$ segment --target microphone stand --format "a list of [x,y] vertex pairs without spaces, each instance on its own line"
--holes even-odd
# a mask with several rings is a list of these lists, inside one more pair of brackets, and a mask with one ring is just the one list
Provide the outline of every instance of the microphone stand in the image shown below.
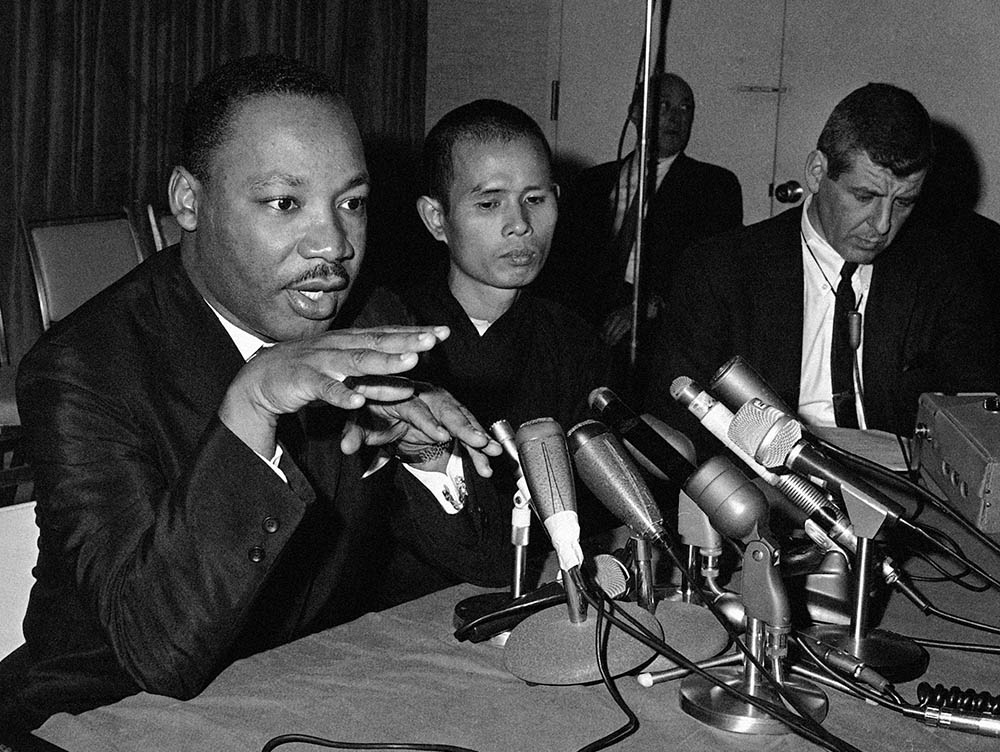
[[628,549],[636,566],[636,603],[651,614],[655,613],[656,607],[655,582],[651,559],[651,547],[648,541],[638,536],[632,535],[627,543]]
[[898,682],[913,680],[924,674],[929,662],[929,655],[923,647],[908,638],[881,630],[869,630],[870,614],[870,591],[876,579],[875,572],[874,539],[881,529],[888,515],[885,506],[874,502],[864,490],[852,484],[843,482],[840,491],[857,539],[853,568],[855,577],[850,625],[817,625],[804,631],[809,635],[853,655],[891,681]]
[[649,168],[649,136],[651,128],[650,85],[652,46],[652,35],[654,0],[646,0],[645,19],[642,94],[642,115],[637,156],[640,167],[636,200],[639,208],[636,217],[635,250],[635,259],[633,267],[633,292],[629,356],[630,374],[634,379],[637,369],[638,345],[638,329],[641,305],[640,285],[641,277],[641,260],[644,241],[643,234],[646,207],[648,203],[647,188]]
[[[800,708],[819,723],[825,718],[829,703],[824,692],[810,682],[787,674],[785,667],[790,619],[788,602],[780,575],[778,547],[755,524],[747,542],[743,557],[743,596],[746,613],[746,645],[751,656],[771,669],[772,674],[785,693],[794,695]],[[682,681],[680,689],[680,705],[683,711],[705,724],[731,732],[774,735],[791,732],[787,725],[746,701],[733,696],[714,683],[698,675],[690,675]],[[762,675],[760,670],[750,658],[745,657],[741,666],[719,668],[715,674],[725,685],[780,706],[783,702],[777,691]]]
[[[510,673],[529,683],[561,685],[590,683],[601,679],[602,674],[595,648],[598,618],[587,613],[587,602],[574,581],[572,572],[583,564],[583,553],[580,546],[572,466],[565,435],[557,422],[550,418],[530,420],[520,426],[515,437],[515,445],[532,505],[548,532],[559,561],[566,598],[566,610],[550,608],[536,612],[519,623],[511,632],[504,646],[504,664]],[[652,648],[616,629],[608,634],[607,669],[611,676],[624,674],[650,661],[654,654]],[[663,632],[660,624],[650,612],[634,604],[621,604],[621,608],[651,632],[662,638]]]
[[[735,593],[722,589],[718,583],[722,550],[722,538],[712,525],[706,514],[702,511],[685,491],[680,490],[678,500],[678,514],[677,531],[687,553],[686,572],[701,574],[701,581],[694,581],[685,571],[681,572],[681,587],[675,594],[681,603],[704,609],[704,602],[709,599],[722,609],[734,630],[742,631],[744,627],[742,609]],[[706,634],[712,634],[716,641],[724,638],[724,632],[714,618],[710,619],[704,618]],[[675,600],[668,595],[667,600]]]
[[518,487],[514,494],[511,516],[511,541],[513,549],[513,565],[510,592],[489,592],[468,597],[456,604],[453,620],[457,636],[475,635],[470,638],[477,642],[487,639],[494,645],[504,646],[513,627],[531,613],[550,606],[554,596],[550,587],[542,587],[531,593],[526,593],[527,561],[531,521],[530,497],[524,481],[514,441],[514,431],[507,420],[499,420],[490,426],[494,436],[514,462]]
[[511,591],[511,598],[516,599],[523,595],[526,582],[527,555],[530,535],[531,513],[529,503],[518,491],[514,496],[511,521],[512,525],[511,541],[514,549]]

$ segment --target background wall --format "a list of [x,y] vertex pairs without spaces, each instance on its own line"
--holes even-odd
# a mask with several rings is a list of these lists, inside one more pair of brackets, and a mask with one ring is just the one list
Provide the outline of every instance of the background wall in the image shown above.
[[[666,64],[693,84],[697,103],[690,155],[727,166],[738,174],[744,189],[746,221],[756,221],[784,208],[768,195],[771,184],[802,178],[804,161],[833,105],[852,89],[872,80],[893,82],[915,92],[948,137],[947,156],[941,161],[965,199],[982,214],[1000,221],[1000,85],[1000,51],[995,30],[1000,27],[1000,3],[947,0],[678,0],[666,4]],[[427,125],[451,107],[483,94],[508,99],[544,122],[563,168],[570,172],[614,157],[640,57],[646,4],[640,0],[509,0],[487,3],[466,0],[429,0]],[[559,120],[548,121],[550,80],[560,80]],[[634,144],[634,132],[629,133],[626,150]]]

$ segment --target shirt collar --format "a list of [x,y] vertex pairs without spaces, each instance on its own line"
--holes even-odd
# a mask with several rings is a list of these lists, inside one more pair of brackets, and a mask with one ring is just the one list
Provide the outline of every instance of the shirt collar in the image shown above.
[[805,200],[802,208],[801,231],[807,247],[824,273],[829,280],[835,280],[839,278],[844,259],[815,229],[809,219],[808,210],[812,197],[811,193]]
[[255,335],[245,331],[232,323],[228,320],[206,299],[205,301],[213,311],[236,346],[245,361],[249,360],[261,347],[269,347],[275,343],[266,342]]
[[[678,153],[666,158],[657,158],[657,176],[661,177],[666,174],[666,173],[682,152],[678,152]],[[630,163],[635,163],[638,159],[639,154],[638,149],[632,152],[629,158]]]

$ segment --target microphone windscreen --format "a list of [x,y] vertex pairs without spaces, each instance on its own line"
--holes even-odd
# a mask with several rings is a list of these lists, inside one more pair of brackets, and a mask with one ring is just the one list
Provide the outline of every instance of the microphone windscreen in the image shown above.
[[543,522],[553,515],[565,511],[576,512],[576,501],[571,462],[564,432],[558,422],[551,418],[540,418],[523,423],[516,432],[515,441],[522,471],[531,495],[531,503],[539,517]]
[[739,408],[733,418],[729,431],[729,436],[743,451],[753,456],[762,465],[767,468],[781,467],[790,451],[802,437],[801,425],[778,408],[766,404],[758,399],[752,399]]
[[631,589],[630,582],[632,574],[628,566],[615,554],[603,554],[598,554],[593,558],[594,572],[594,581],[610,598],[615,599],[628,595]]
[[567,435],[577,472],[589,490],[620,520],[638,534],[645,537],[662,532],[662,516],[649,488],[618,438],[602,423],[592,420],[586,420],[573,427]]

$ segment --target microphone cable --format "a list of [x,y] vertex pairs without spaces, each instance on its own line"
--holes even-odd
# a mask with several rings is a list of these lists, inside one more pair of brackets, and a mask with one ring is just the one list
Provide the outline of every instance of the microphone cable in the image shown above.
[[977,652],[985,654],[1000,655],[1000,645],[992,645],[977,643],[956,642],[946,641],[914,636],[900,635],[924,647],[933,649],[952,650],[962,652]]
[[[812,437],[816,445],[847,465],[876,476],[927,501],[944,513],[981,541],[988,541],[988,547],[1000,555],[1000,546],[992,540],[935,495],[877,463],[842,449],[824,440]],[[902,529],[916,535],[926,542],[969,568],[1000,592],[1000,581],[972,560],[955,551],[950,550],[942,544],[921,525],[906,517],[900,516],[898,522]]]
[[[870,703],[876,704],[927,725],[990,737],[1000,737],[1000,717],[995,713],[1000,706],[1000,696],[957,687],[946,688],[943,684],[932,685],[928,682],[921,682],[917,688],[917,704],[909,703],[896,691],[894,686],[883,679],[884,684],[875,687],[870,683],[856,680],[850,667],[827,662],[803,639],[795,637],[796,643],[823,673],[818,673],[801,666],[792,666],[791,671]],[[855,666],[864,667],[858,660]]]
[[[623,726],[609,734],[581,748],[578,752],[596,752],[619,742],[635,733],[640,727],[639,718],[623,698],[610,674],[607,650],[612,624],[609,620],[605,626],[605,604],[613,601],[607,597],[593,598],[589,592],[585,592],[584,596],[596,611],[595,624],[595,649],[597,657],[597,665],[604,685],[616,704],[626,716],[628,720]],[[582,576],[573,580],[578,584],[583,580]]]
[[[961,562],[961,572],[949,572],[944,565],[933,558],[932,554],[919,547],[908,545],[905,540],[901,542],[906,553],[920,560],[940,573],[940,577],[907,573],[911,580],[918,582],[950,582],[972,592],[984,592],[990,589],[989,583],[976,585],[966,582],[964,578],[974,573],[972,569]],[[943,545],[950,547],[954,551],[959,550],[958,543],[952,537],[940,529],[927,526],[928,533],[939,536]]]
[[[792,634],[792,640],[811,661],[824,672],[826,679],[812,676],[817,681],[864,700],[869,700],[884,707],[898,711],[905,703],[892,684],[849,654],[836,651],[848,660],[832,661],[820,654],[810,642],[817,642],[799,634]],[[860,680],[858,676],[869,676],[869,681]],[[848,661],[853,661],[853,665],[849,665]]]
[[[823,728],[820,724],[801,710],[795,697],[784,691],[784,687],[775,679],[767,667],[752,655],[715,604],[706,599],[705,604],[726,630],[737,647],[758,669],[779,695],[796,713],[757,697],[746,694],[726,684],[675,649],[624,612],[616,615],[613,602],[605,618],[627,634],[682,667],[717,685],[722,691],[753,706],[779,720],[800,736],[833,752],[861,752],[857,748]],[[594,608],[598,610],[598,598],[606,598],[602,594],[596,597],[590,592],[578,567],[574,567],[570,574],[583,596]],[[660,536],[656,539],[680,569],[690,575],[686,566]]]
[[1000,544],[981,531],[943,499],[926,489],[873,461],[843,449],[822,439],[814,437],[816,444],[839,460],[858,469],[869,472],[888,484],[911,494],[918,503],[926,502],[964,529],[995,554],[1000,557]]
[[[849,452],[822,440],[815,439],[821,446],[846,464],[853,464],[863,470],[868,470],[884,478],[895,482],[929,500],[934,499],[933,506],[942,505],[950,516],[959,514],[931,493],[911,482],[901,478],[889,470],[878,464]],[[1000,582],[976,564],[956,550],[951,549],[928,532],[924,527],[907,521],[902,529],[908,532],[915,533],[923,540],[929,542],[936,548],[985,580],[989,585],[979,590],[963,582],[961,586],[977,592],[982,592],[988,589],[1000,589]],[[926,615],[933,616],[952,623],[993,634],[1000,634],[1000,626],[980,622],[945,611],[933,605],[923,594],[919,594],[911,588],[910,593],[910,600]],[[986,537],[961,517],[965,529],[977,532],[977,537]],[[992,549],[997,550],[996,544],[990,541]]]
[[470,748],[444,744],[424,743],[367,743],[338,741],[310,735],[292,733],[274,737],[266,742],[262,748],[261,752],[269,752],[279,746],[292,743],[307,744],[331,748],[353,750],[411,750],[433,752],[478,752]]

